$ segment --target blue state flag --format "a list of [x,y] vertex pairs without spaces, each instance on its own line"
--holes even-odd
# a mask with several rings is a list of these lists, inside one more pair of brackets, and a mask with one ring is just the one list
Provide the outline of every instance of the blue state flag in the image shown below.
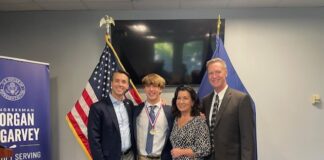
[[[216,48],[212,58],[220,58],[224,60],[226,62],[228,74],[227,78],[227,82],[230,87],[236,89],[240,91],[248,94],[248,92],[244,86],[238,75],[235,70],[230,60],[226,51],[223,43],[220,37],[218,36],[216,36]],[[208,81],[207,71],[204,75],[204,76],[200,85],[198,92],[199,97],[201,98],[205,96],[211,92],[213,90],[212,87]],[[253,105],[254,103],[252,99]]]
[[[218,36],[216,36],[216,47],[214,52],[212,58],[220,58],[226,62],[228,75],[227,76],[227,82],[228,86],[235,89],[245,93],[249,95],[248,91],[247,90],[243,84],[234,68],[226,51],[223,43],[221,38]],[[206,71],[202,80],[198,91],[198,95],[200,99],[201,99],[207,95],[212,92],[213,89],[208,80],[208,78],[207,71]],[[255,112],[255,104],[251,96],[250,95],[251,99],[252,107],[254,115],[254,123],[256,119]],[[255,158],[256,160],[257,158],[257,154]]]
[[[227,76],[227,84],[232,88],[236,89],[249,95],[249,94],[239,77],[232,64],[225,49],[224,45],[221,38],[218,36],[216,36],[216,48],[213,54],[212,58],[220,58],[226,62],[228,75]],[[208,80],[208,76],[206,71],[202,80],[198,91],[198,95],[200,99],[212,92],[213,89]],[[251,97],[253,109],[254,115],[255,113],[255,105],[253,100]]]

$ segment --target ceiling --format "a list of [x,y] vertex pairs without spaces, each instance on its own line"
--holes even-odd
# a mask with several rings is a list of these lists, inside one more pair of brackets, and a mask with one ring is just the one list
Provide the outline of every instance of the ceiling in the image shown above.
[[0,11],[53,11],[57,10],[61,11],[78,10],[158,10],[181,9],[195,9],[232,8],[257,8],[262,7],[262,8],[285,7],[324,7],[324,0],[0,0]]

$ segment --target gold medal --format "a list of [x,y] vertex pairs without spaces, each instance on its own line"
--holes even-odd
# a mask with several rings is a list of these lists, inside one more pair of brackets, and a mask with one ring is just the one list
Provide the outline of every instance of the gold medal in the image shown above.
[[157,130],[155,129],[151,129],[150,132],[151,135],[153,135],[157,134]]
[[[146,110],[147,118],[148,116],[150,126],[152,127],[150,131],[149,130],[149,134],[154,135],[156,135],[158,132],[155,128],[156,123],[160,113],[160,111],[162,107],[160,107],[156,116],[157,117],[153,117],[152,115],[152,118],[150,114],[149,116],[148,108],[146,106],[145,112]],[[154,108],[151,108],[151,110],[152,112]]]

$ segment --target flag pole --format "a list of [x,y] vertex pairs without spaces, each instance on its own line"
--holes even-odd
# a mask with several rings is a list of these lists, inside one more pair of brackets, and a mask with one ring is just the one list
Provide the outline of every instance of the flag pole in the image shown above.
[[220,34],[221,20],[220,14],[219,13],[217,20],[217,26],[216,39],[216,43],[215,41],[216,45],[215,51],[218,51],[219,47],[219,43],[218,45],[219,41],[218,41],[220,37],[219,36]]
[[217,34],[215,35],[219,36],[220,32],[221,22],[221,18],[219,13],[217,21]]
[[[126,71],[125,67],[124,67],[119,58],[114,48],[111,43],[111,25],[112,23],[115,27],[115,23],[113,18],[107,15],[105,15],[100,21],[100,25],[98,26],[102,27],[104,25],[106,26],[106,30],[105,39],[106,43],[113,52],[114,55],[119,65],[123,71]],[[136,88],[131,79],[130,78],[130,83],[132,87],[136,93],[139,97],[141,99],[140,95]],[[135,102],[138,103],[140,102]]]

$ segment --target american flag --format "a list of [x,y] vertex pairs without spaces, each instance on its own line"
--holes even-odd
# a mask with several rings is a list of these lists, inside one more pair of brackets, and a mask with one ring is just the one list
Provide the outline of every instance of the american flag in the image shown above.
[[[111,89],[110,83],[112,79],[112,73],[118,69],[125,70],[112,46],[106,36],[106,45],[100,58],[99,62],[96,66],[85,87],[82,92],[81,96],[76,102],[71,111],[67,113],[66,118],[71,130],[84,150],[89,159],[91,159],[87,133],[87,127],[89,110],[92,104],[98,101],[107,97]],[[130,89],[125,95],[127,98],[132,100],[135,104],[141,103],[141,99],[135,87],[131,81]]]

